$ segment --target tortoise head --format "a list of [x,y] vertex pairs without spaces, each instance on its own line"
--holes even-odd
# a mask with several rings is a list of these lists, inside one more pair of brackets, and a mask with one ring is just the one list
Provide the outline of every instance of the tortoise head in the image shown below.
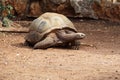
[[86,35],[83,33],[77,33],[76,37],[77,39],[81,39],[85,38]]

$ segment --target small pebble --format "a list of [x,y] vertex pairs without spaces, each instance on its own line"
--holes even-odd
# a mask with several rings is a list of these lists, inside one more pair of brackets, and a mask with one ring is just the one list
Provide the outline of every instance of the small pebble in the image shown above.
[[21,54],[16,54],[18,56]]
[[3,64],[7,65],[9,63],[6,62]]

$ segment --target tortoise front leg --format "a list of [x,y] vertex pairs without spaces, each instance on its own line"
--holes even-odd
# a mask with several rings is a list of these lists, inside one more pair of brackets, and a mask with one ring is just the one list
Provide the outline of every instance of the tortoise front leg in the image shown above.
[[[77,35],[78,33],[75,33],[74,31],[71,31],[71,30],[59,31],[63,33],[60,33],[60,34],[58,33],[58,35],[60,35],[60,39],[61,37],[66,37],[64,39],[67,38],[66,40],[69,39],[67,43],[67,45],[70,48],[75,50],[79,50],[80,47],[80,41],[79,40],[77,40],[77,36],[80,36],[80,35]],[[70,42],[69,40],[71,40]],[[83,34],[84,37],[84,34]],[[65,35],[66,35],[66,36]],[[62,38],[63,39],[63,38]]]
[[75,40],[69,43],[71,43],[70,47],[71,45],[71,49],[78,50],[80,49],[80,41],[79,40]]
[[[68,43],[71,45],[69,45],[71,49],[78,50],[79,50],[80,46],[80,40],[75,40]],[[71,34],[76,33],[70,30],[65,30],[66,33]]]
[[39,42],[34,45],[34,49],[44,49],[57,45],[59,42],[58,38],[56,37],[54,33],[53,34],[49,34],[49,36],[48,36],[43,40]]

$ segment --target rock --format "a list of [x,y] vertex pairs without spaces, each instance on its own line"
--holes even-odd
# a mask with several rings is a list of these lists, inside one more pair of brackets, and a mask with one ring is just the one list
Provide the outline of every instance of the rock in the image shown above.
[[29,12],[27,12],[28,14],[26,15],[30,16],[37,17],[41,14],[42,14],[42,10],[40,5],[39,2],[40,1],[32,1],[34,2],[30,2],[29,8]]
[[[69,0],[55,0],[57,1],[53,0],[42,0],[41,3],[42,11],[45,12],[55,12],[63,14],[68,16],[72,16],[75,15],[74,9],[71,7]],[[57,3],[58,1],[58,5]]]
[[66,2],[66,0],[49,0],[52,2],[56,4],[61,4]]
[[9,0],[10,1],[12,6],[13,6],[17,16],[21,17],[25,16],[25,15],[27,12],[27,4],[28,0],[16,0],[18,1],[14,0],[11,1]]
[[[94,1],[95,0],[70,0],[70,3],[71,5],[74,9],[76,14],[80,14],[77,16],[82,17],[88,17],[97,19],[97,16],[96,16],[94,11],[92,7],[92,5]],[[98,2],[99,2],[99,1],[98,0]]]
[[92,6],[96,15],[100,18],[103,19],[105,19],[113,21],[120,21],[120,3],[119,2],[115,2],[113,3],[109,1],[106,1],[102,0],[104,1],[100,0],[102,1],[100,3],[94,2]]
[[0,27],[2,27],[2,22],[0,20]]
[[43,13],[46,12],[55,12],[63,14],[69,17],[86,17],[96,19],[104,19],[114,21],[120,21],[120,0],[16,0],[18,1],[14,0],[9,0],[9,1],[14,8],[15,11],[13,12],[16,12],[18,16],[22,16],[37,17]]

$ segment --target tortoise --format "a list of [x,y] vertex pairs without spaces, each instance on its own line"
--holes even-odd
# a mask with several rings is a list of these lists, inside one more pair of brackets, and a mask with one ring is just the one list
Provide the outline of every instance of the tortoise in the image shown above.
[[47,12],[43,14],[39,17],[34,20],[33,21],[30,26],[29,28],[29,32],[25,37],[25,44],[26,44],[33,47],[35,49],[46,49],[50,47],[64,47],[74,49],[76,50],[79,49],[80,43],[80,39],[82,39],[86,36],[85,35],[84,33],[78,33],[76,28],[74,26],[72,22],[65,16],[61,14],[49,12]]

